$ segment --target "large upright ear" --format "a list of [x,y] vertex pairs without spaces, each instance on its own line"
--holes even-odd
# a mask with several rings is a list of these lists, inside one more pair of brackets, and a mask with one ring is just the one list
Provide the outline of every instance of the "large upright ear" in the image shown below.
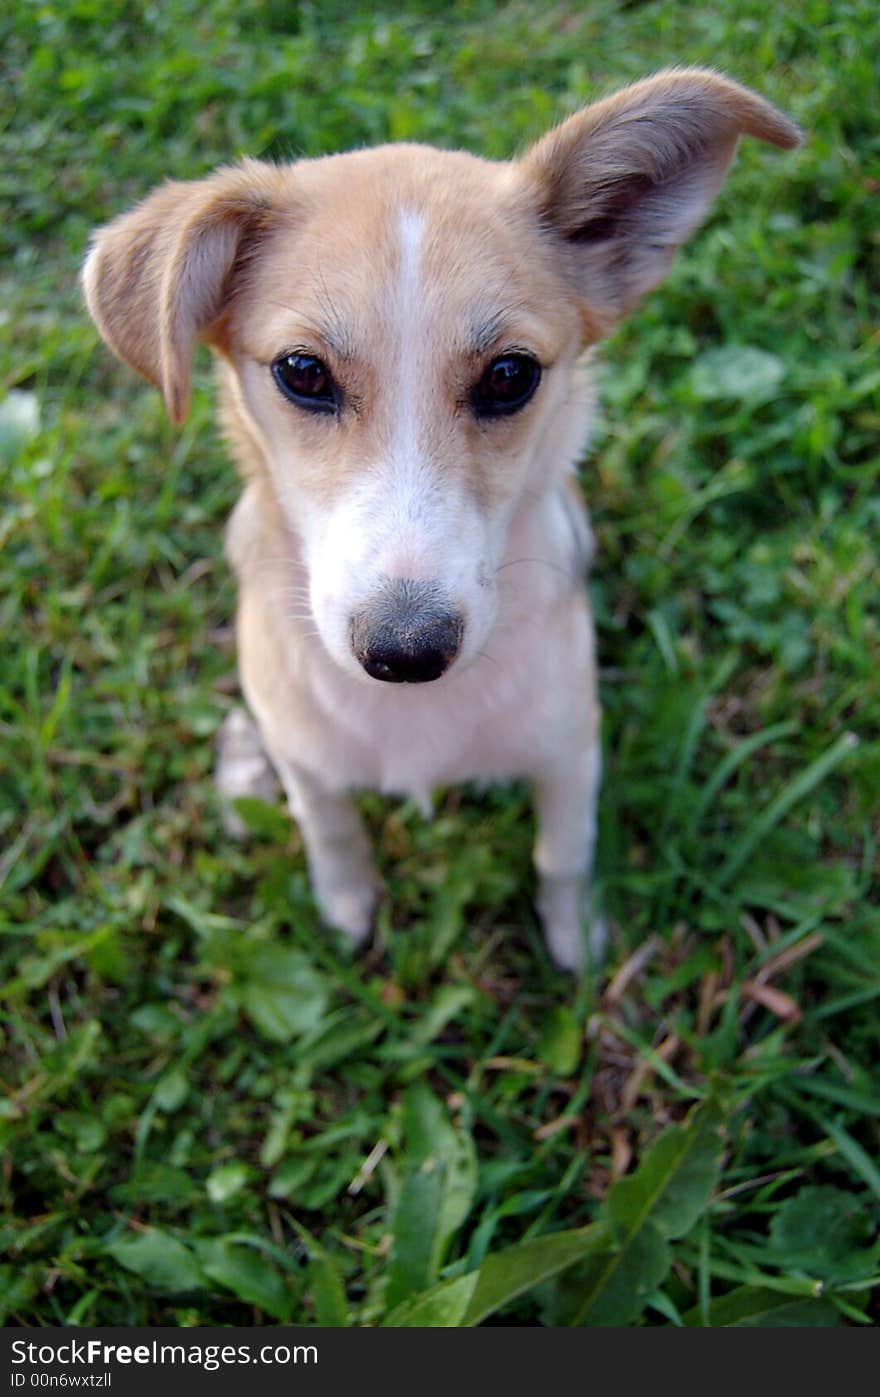
[[96,232],[81,277],[88,309],[107,345],[123,360],[162,390],[170,418],[178,422],[185,420],[189,399],[190,362],[196,338],[208,336],[231,296],[233,275],[254,242],[268,230],[278,207],[281,170],[252,160],[221,170],[201,181],[166,183],[133,209]]
[[606,329],[662,281],[677,248],[702,221],[720,187],[741,135],[748,134],[785,149],[799,145],[803,135],[794,123],[758,95],[713,72],[701,69],[672,70],[661,72],[575,114],[538,141],[524,156],[519,166],[545,225],[561,240],[568,271],[578,292],[602,327]]

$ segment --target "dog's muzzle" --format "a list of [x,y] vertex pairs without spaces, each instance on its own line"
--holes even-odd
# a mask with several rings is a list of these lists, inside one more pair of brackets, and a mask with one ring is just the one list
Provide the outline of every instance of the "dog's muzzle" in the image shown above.
[[441,592],[433,583],[407,580],[388,580],[377,593],[373,602],[351,619],[350,636],[353,653],[368,675],[377,680],[394,683],[421,683],[436,680],[450,667],[460,650],[464,628],[463,617],[447,604]]

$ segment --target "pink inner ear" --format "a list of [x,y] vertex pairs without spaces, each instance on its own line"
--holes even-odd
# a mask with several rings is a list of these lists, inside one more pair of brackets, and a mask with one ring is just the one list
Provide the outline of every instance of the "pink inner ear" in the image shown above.
[[588,207],[586,211],[586,221],[572,229],[567,235],[570,240],[584,245],[602,242],[623,232],[627,217],[638,200],[655,187],[649,176],[634,174],[619,179],[608,185],[606,189],[599,191],[594,200],[595,214]]
[[97,233],[83,273],[83,286],[90,311],[105,340],[117,355],[163,391],[170,416],[178,422],[186,417],[189,391],[189,362],[196,338],[206,334],[226,304],[229,275],[234,268],[241,240],[251,231],[265,229],[285,180],[284,171],[255,161],[243,161],[240,165],[221,169],[202,181],[168,182]]
[[749,134],[790,149],[801,137],[793,123],[760,97],[713,72],[698,69],[662,72],[570,117],[525,155],[522,165],[544,222],[565,240],[566,270],[586,304],[606,323],[625,313],[664,278],[673,254],[704,219],[722,183],[740,135]]
[[596,192],[594,216],[590,216],[590,199],[584,201],[585,222],[565,232],[566,241],[572,250],[578,290],[599,314],[616,318],[632,309],[642,297],[662,282],[675,251],[703,220],[723,180],[729,158],[726,150],[719,158],[718,153],[657,182],[640,173],[615,181],[614,186]]
[[195,341],[221,313],[225,285],[235,259],[242,231],[243,216],[218,216],[210,210],[197,225],[182,228],[177,245],[165,268],[162,283],[160,305],[160,332],[162,336],[162,385],[169,414],[176,421],[183,421],[187,415],[189,394],[189,365]]
[[716,148],[663,182],[647,189],[634,197],[628,217],[633,236],[667,249],[679,247],[704,219],[723,181],[737,142],[733,139],[721,148]]

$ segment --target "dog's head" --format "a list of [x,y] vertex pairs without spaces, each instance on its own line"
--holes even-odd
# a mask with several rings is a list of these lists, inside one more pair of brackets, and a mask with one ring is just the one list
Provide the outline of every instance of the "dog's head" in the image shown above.
[[314,621],[329,653],[350,673],[382,680],[428,681],[481,652],[496,617],[496,578],[511,521],[524,498],[534,500],[577,455],[584,428],[578,357],[662,280],[676,249],[703,220],[743,133],[789,149],[801,139],[794,124],[755,94],[709,71],[664,72],[573,115],[513,163],[498,163],[413,145],[388,146],[279,167],[248,161],[196,182],[168,184],[97,234],[82,276],[90,312],[111,349],[163,391],[171,418],[182,422],[188,408],[190,356],[197,338],[209,343],[230,366],[235,409],[258,452],[286,524],[301,542]]

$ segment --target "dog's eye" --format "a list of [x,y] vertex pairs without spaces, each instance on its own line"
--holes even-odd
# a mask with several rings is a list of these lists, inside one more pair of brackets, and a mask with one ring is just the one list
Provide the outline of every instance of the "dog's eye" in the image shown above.
[[472,403],[477,416],[496,416],[514,413],[526,405],[536,390],[541,378],[540,364],[530,355],[523,353],[510,353],[501,356],[492,361],[474,388],[472,394]]
[[338,405],[338,395],[332,376],[324,363],[318,357],[305,353],[292,353],[281,356],[272,363],[272,372],[277,384],[286,397],[299,406],[311,411],[334,412]]

